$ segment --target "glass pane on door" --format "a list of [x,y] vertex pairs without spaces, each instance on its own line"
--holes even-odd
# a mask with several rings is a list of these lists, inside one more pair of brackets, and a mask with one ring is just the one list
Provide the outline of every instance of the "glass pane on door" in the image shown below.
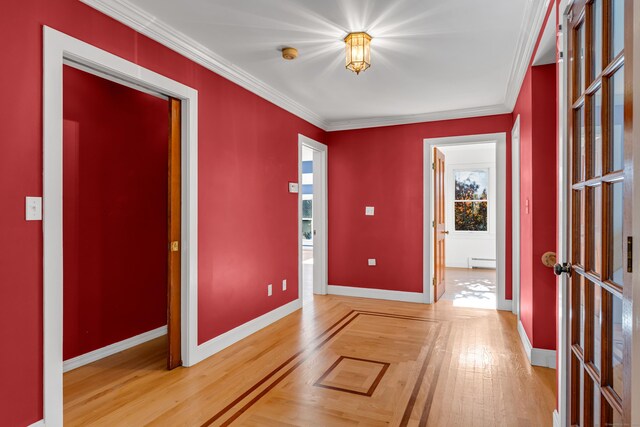
[[599,372],[601,371],[601,354],[602,342],[601,325],[602,311],[601,306],[602,296],[602,290],[600,286],[596,284],[591,284],[593,287],[593,314],[594,312],[593,321],[593,356],[592,361]]
[[592,116],[591,123],[591,142],[590,146],[591,152],[591,172],[590,177],[599,177],[602,173],[602,92],[599,88],[591,98],[591,112]]
[[590,219],[588,226],[590,230],[589,242],[590,254],[589,266],[590,270],[600,276],[602,261],[601,253],[602,245],[602,185],[598,185],[589,189],[590,203],[589,207]]
[[610,134],[610,148],[609,152],[610,160],[610,171],[623,170],[624,148],[624,67],[620,67],[611,78],[609,83],[610,89]]
[[576,99],[580,96],[583,91],[585,87],[585,25],[582,23],[576,32],[576,65],[577,69],[576,78],[576,85],[577,91],[574,98]]
[[611,310],[612,315],[610,332],[612,339],[611,353],[610,356],[612,370],[611,377],[612,378],[611,385],[616,393],[622,398],[623,396],[624,375],[623,368],[623,360],[624,340],[622,332],[622,300],[611,294],[612,305]]
[[585,145],[585,121],[584,106],[580,106],[575,112],[574,127],[575,131],[574,150],[574,177],[573,182],[576,183],[583,181],[585,176],[585,158],[586,154]]
[[601,395],[599,386],[595,383],[593,394],[593,427],[601,427]]
[[609,237],[608,248],[609,255],[608,260],[609,265],[607,278],[617,284],[622,285],[623,271],[623,224],[624,220],[623,209],[623,200],[624,182],[618,182],[611,184],[607,184],[608,193],[609,215],[608,233]]
[[595,0],[592,6],[592,64],[593,76],[595,77],[599,76],[602,70],[602,54],[603,48],[602,44],[603,36],[603,0]]
[[610,25],[611,31],[611,59],[615,58],[624,48],[624,4],[625,0],[611,0],[611,21]]
[[579,322],[579,344],[584,353],[585,343],[585,336],[586,314],[586,300],[585,279],[581,276],[579,280],[575,281],[578,283],[579,301],[577,321]]

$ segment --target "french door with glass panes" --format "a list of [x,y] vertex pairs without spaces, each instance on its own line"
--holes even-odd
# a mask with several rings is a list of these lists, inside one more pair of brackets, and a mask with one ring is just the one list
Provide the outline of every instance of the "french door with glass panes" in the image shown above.
[[630,389],[629,385],[631,324],[624,313],[630,306],[630,267],[627,249],[630,227],[629,198],[631,182],[630,171],[631,141],[625,140],[625,110],[630,108],[630,97],[625,91],[625,72],[629,72],[630,64],[625,65],[625,12],[629,13],[632,0],[575,0],[570,8],[569,19],[568,117],[571,160],[571,203],[570,224],[572,264],[564,267],[570,272],[569,289],[571,323],[567,350],[570,356],[569,379],[569,412],[571,425],[589,426],[628,425],[630,418]]

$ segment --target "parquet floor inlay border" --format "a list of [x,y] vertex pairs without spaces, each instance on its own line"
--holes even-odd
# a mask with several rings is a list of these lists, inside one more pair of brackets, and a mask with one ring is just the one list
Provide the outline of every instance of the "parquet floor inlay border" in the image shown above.
[[[312,341],[310,349],[301,350],[294,354],[204,423],[200,427],[210,426],[226,417],[226,419],[219,426],[229,426],[247,411],[314,354],[340,333],[350,324],[360,316],[371,316],[435,323],[434,341],[430,346],[426,356],[423,361],[410,397],[406,405],[400,427],[407,426],[418,399],[418,395],[436,347],[445,348],[450,335],[450,327],[446,325],[446,333],[442,333],[443,321],[415,316],[364,310],[351,310]],[[435,361],[434,376],[430,384],[420,417],[420,426],[426,425],[437,382],[437,377],[441,367],[443,355]],[[388,366],[384,368],[385,373]]]

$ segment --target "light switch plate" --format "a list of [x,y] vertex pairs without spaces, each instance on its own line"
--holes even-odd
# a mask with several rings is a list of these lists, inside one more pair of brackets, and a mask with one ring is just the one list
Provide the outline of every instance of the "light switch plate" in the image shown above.
[[268,296],[272,296],[273,291],[272,288],[272,284],[269,284],[268,287]]
[[374,216],[374,207],[367,206],[365,209],[365,215],[368,216]]
[[282,282],[282,290],[285,291],[287,290],[287,282],[285,278]]
[[368,265],[371,266],[376,266],[376,259],[368,259]]
[[288,185],[289,193],[298,193],[299,191],[299,184],[294,182],[289,182]]
[[28,221],[37,221],[42,220],[42,197],[31,197],[27,196],[25,204],[25,219]]

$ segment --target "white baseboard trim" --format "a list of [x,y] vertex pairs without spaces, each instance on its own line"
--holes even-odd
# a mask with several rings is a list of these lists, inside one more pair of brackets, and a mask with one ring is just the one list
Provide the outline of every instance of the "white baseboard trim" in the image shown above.
[[107,346],[90,352],[65,361],[63,363],[63,372],[67,372],[98,360],[141,344],[167,334],[167,325],[161,327],[135,336]]
[[561,427],[561,422],[559,413],[557,409],[553,411],[553,427]]
[[367,298],[418,303],[424,303],[424,297],[423,293],[385,290],[366,288],[360,288],[344,286],[328,285],[327,293],[333,295]]
[[44,427],[45,425],[44,420],[40,420],[28,426],[29,427]]
[[295,300],[241,325],[198,346],[194,358],[194,364],[199,362],[232,345],[294,312],[302,307],[302,300],[299,298]]
[[512,300],[504,300],[498,299],[496,303],[496,309],[498,310],[511,312],[512,311],[513,305]]
[[556,351],[552,350],[533,348],[532,345],[520,320],[518,320],[517,329],[526,354],[532,366],[537,366],[546,367],[554,369],[556,368]]

